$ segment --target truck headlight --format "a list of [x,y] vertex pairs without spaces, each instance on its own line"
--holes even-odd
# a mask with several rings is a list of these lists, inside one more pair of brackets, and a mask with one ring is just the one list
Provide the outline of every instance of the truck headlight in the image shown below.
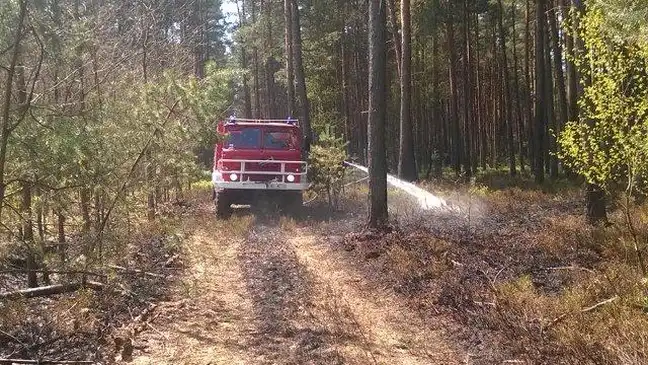
[[238,175],[234,173],[230,174],[230,180],[232,181],[236,181],[238,179]]
[[295,176],[291,174],[287,176],[287,181],[290,182],[294,182],[295,180]]

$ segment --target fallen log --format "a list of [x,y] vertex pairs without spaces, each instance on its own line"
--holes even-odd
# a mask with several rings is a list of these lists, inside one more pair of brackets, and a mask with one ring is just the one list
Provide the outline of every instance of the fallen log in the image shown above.
[[102,283],[90,281],[88,281],[81,283],[58,284],[34,288],[24,289],[8,292],[4,292],[0,293],[0,299],[11,300],[21,298],[30,298],[48,296],[72,292],[87,288],[95,290],[102,290],[104,286]]
[[165,276],[163,275],[145,271],[137,269],[127,268],[122,266],[114,265],[108,265],[109,268],[116,270],[132,273],[136,273],[158,278],[164,278]]
[[66,361],[44,360],[40,360],[18,359],[0,359],[0,365],[26,364],[49,364],[53,365],[58,364],[94,364],[97,362],[91,361]]
[[81,275],[101,277],[106,277],[107,275],[101,273],[97,273],[88,271],[78,270],[57,270],[35,269],[11,269],[7,270],[0,270],[0,274],[24,274],[32,272],[41,273],[53,274],[64,275]]

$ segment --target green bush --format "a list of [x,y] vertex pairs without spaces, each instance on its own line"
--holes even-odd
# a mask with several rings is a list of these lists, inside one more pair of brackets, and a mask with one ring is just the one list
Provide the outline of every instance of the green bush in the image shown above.
[[335,135],[330,125],[327,125],[319,136],[318,142],[311,147],[309,159],[310,165],[310,178],[313,184],[312,189],[320,196],[325,196],[331,208],[336,209],[339,204],[339,197],[343,187],[344,174],[345,170],[343,163],[347,159],[346,144],[342,138]]

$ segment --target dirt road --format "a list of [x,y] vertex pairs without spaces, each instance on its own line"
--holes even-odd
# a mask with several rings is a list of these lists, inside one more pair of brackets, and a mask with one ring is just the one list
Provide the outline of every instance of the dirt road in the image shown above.
[[226,222],[214,219],[211,205],[203,204],[184,222],[185,241],[184,274],[173,290],[173,300],[159,305],[157,316],[135,341],[136,349],[134,364],[461,364],[464,357],[457,352],[442,329],[431,329],[420,321],[417,314],[405,308],[391,292],[367,281],[329,240],[318,225],[331,224],[308,220],[298,223],[290,219],[256,215],[245,211]]

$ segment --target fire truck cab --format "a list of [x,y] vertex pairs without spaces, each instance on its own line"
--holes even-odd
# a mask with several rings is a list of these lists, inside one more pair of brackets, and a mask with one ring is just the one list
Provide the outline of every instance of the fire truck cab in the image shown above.
[[232,204],[255,205],[262,201],[276,202],[284,210],[293,210],[302,206],[302,194],[310,185],[307,180],[308,165],[302,156],[302,133],[299,123],[296,119],[245,119],[230,117],[230,120],[218,122],[217,133],[221,136],[214,150],[214,161],[212,177],[213,187],[213,196],[217,217],[228,217],[232,212]]

